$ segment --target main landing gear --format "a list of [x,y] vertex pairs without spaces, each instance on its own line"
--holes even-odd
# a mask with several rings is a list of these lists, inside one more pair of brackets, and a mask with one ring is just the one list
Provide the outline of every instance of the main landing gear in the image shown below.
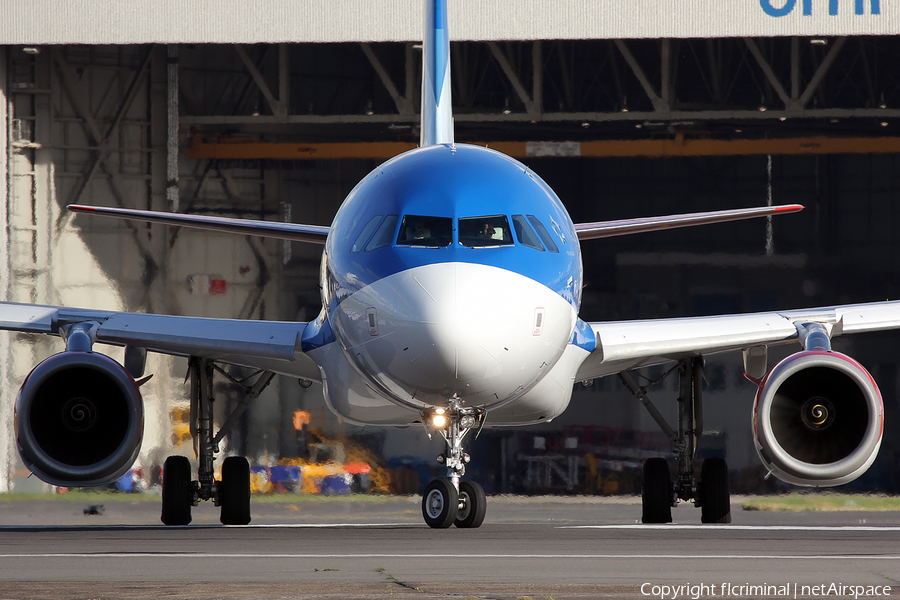
[[462,440],[476,425],[479,431],[484,422],[485,412],[481,409],[463,407],[461,401],[455,396],[449,400],[447,409],[440,408],[423,411],[422,417],[430,436],[433,428],[445,439],[446,451],[436,459],[447,467],[447,478],[433,480],[426,488],[422,503],[422,511],[425,522],[432,528],[447,528],[453,525],[462,528],[477,528],[483,523],[486,511],[486,498],[482,485],[469,481],[460,482],[460,478],[465,474],[465,466],[471,459],[462,449]]
[[[241,525],[250,523],[250,466],[245,457],[229,457],[223,460],[221,481],[216,481],[214,477],[214,461],[220,443],[252,400],[258,396],[272,380],[275,374],[267,371],[259,372],[254,385],[246,385],[244,381],[237,381],[208,360],[192,357],[189,363],[189,374],[191,381],[191,428],[199,461],[198,480],[192,480],[191,464],[186,456],[169,456],[164,463],[161,520],[165,525],[187,525],[192,521],[191,512],[192,506],[198,506],[200,500],[213,500],[215,506],[221,507],[220,521],[227,525]],[[217,371],[246,389],[246,395],[215,435],[213,429],[213,371]]]
[[[699,479],[694,478],[694,462],[699,438],[703,431],[702,410],[702,393],[703,357],[692,357],[681,361],[659,379],[643,387],[639,386],[632,372],[622,372],[620,376],[633,395],[644,405],[663,431],[673,441],[673,448],[678,460],[676,481],[672,482],[669,465],[666,459],[659,457],[646,459],[643,469],[642,504],[642,523],[667,523],[672,521],[671,509],[679,500],[688,501],[693,500],[695,506],[701,508],[701,522],[706,523],[731,523],[729,480],[727,464],[724,459],[715,457],[705,459],[702,464]],[[671,428],[647,396],[646,389],[676,372],[679,376],[680,390],[678,401],[678,428],[677,433]]]

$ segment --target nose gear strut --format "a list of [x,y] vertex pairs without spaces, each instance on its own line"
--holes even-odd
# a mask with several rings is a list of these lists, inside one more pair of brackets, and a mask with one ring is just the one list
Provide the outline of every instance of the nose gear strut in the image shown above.
[[445,450],[436,460],[447,467],[447,477],[430,482],[425,491],[422,504],[423,517],[428,525],[434,528],[445,528],[453,524],[462,528],[479,527],[483,521],[486,507],[486,498],[482,487],[477,483],[469,481],[459,482],[471,458],[462,448],[462,441],[471,430],[476,429],[476,438],[484,425],[486,413],[483,409],[463,406],[462,400],[455,395],[449,399],[447,408],[433,408],[422,411],[423,423],[430,438],[433,432],[439,433],[445,441]]

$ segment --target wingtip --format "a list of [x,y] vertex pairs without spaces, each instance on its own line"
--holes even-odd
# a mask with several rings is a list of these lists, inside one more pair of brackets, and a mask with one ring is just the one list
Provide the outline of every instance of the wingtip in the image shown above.
[[799,204],[793,204],[789,205],[786,205],[775,207],[774,211],[777,213],[786,213],[797,212],[802,211],[805,207]]
[[88,212],[95,211],[96,207],[74,204],[70,204],[66,206],[66,210],[73,212]]

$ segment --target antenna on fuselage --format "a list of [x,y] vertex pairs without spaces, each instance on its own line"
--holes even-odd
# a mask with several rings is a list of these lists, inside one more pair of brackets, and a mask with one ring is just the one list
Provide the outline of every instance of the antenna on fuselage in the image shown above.
[[447,0],[425,0],[425,34],[423,42],[423,60],[421,124],[420,147],[454,143],[452,104],[451,97],[449,39],[447,11]]

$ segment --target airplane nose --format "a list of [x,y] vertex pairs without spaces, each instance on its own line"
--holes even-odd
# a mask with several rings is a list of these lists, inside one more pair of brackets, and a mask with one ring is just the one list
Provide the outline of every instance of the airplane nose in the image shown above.
[[439,403],[454,394],[480,405],[499,402],[531,387],[557,360],[565,348],[574,318],[574,310],[557,294],[532,280],[508,270],[465,263],[443,263],[409,270],[397,275],[399,279],[391,282],[391,293],[384,290],[378,295],[385,302],[377,320],[383,324],[376,337],[354,350],[364,350],[368,362],[418,400]]

